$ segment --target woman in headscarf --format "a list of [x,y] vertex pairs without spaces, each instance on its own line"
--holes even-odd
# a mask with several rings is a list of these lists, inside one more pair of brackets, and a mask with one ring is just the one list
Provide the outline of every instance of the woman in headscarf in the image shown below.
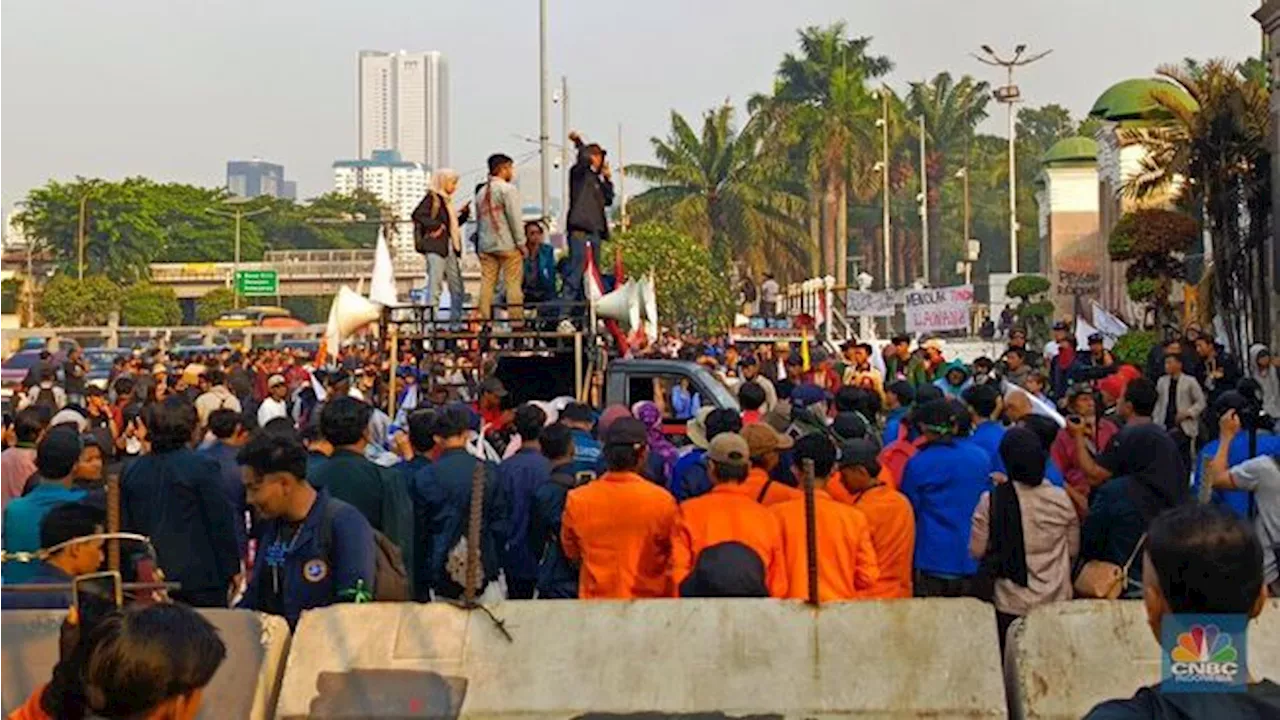
[[458,321],[464,292],[460,264],[463,249],[460,227],[468,221],[470,213],[470,202],[457,211],[453,205],[453,196],[457,188],[459,177],[457,172],[447,167],[432,172],[428,193],[412,213],[415,247],[426,258],[426,305],[433,309],[439,301],[442,280],[448,283],[451,301],[448,318],[454,323]]
[[1048,456],[1036,434],[1025,427],[1012,427],[1006,433],[999,448],[1008,478],[997,476],[995,489],[983,494],[972,517],[970,552],[994,579],[993,603],[996,609],[1000,642],[1003,648],[1006,630],[1012,622],[1037,606],[1072,598],[1071,567],[1080,545],[1080,530],[1076,510],[1064,490],[1044,481]]
[[1256,343],[1250,346],[1248,354],[1248,365],[1245,375],[1257,381],[1261,388],[1262,410],[1273,419],[1280,419],[1280,372],[1277,368],[1268,347],[1260,343]]
[[633,416],[645,425],[648,434],[649,458],[643,474],[652,481],[664,487],[669,487],[673,468],[678,456],[678,451],[662,431],[662,414],[657,405],[651,401],[642,401],[634,404],[631,409]]

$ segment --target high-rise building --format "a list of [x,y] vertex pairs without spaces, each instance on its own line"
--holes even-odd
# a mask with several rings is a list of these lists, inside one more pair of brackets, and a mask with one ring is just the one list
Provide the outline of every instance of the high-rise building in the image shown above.
[[359,105],[359,154],[362,159],[370,159],[375,150],[397,150],[405,161],[422,163],[434,168],[448,166],[448,132],[449,90],[447,61],[440,52],[399,52],[361,51],[359,55],[358,85]]
[[396,150],[374,150],[370,159],[342,160],[333,162],[334,192],[350,194],[358,190],[365,190],[377,196],[384,205],[391,209],[398,221],[398,231],[391,248],[394,254],[412,253],[414,249],[410,220],[413,210],[426,194],[431,173],[426,164],[404,160]]
[[266,196],[293,199],[296,192],[296,185],[284,178],[285,172],[283,166],[255,158],[248,161],[228,161],[226,167],[226,187],[234,195],[244,197]]

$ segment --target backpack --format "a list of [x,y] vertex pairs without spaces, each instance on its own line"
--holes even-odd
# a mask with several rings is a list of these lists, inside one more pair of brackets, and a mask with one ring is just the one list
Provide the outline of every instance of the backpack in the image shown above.
[[[412,597],[408,573],[399,548],[382,533],[374,528],[375,556],[375,576],[373,580],[374,600],[390,602],[409,601]],[[318,542],[322,556],[328,558],[332,540],[332,523],[338,509],[337,501],[330,499],[325,507],[318,536]]]
[[58,409],[56,395],[52,388],[48,388],[40,387],[38,391],[35,399],[32,404],[34,406],[46,406],[55,411]]

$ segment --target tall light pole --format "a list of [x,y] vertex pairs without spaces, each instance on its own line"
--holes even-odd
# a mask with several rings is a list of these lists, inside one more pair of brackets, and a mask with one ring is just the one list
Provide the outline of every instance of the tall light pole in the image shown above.
[[889,140],[888,106],[889,94],[887,88],[872,92],[873,96],[879,95],[881,102],[881,115],[876,121],[876,126],[881,129],[882,143],[882,153],[881,160],[877,164],[881,173],[882,191],[883,288],[887,290],[891,284],[891,246],[890,185]]
[[244,205],[252,202],[252,199],[239,196],[234,196],[223,200],[224,204],[231,205],[234,209],[232,213],[211,208],[206,209],[207,213],[235,219],[233,274],[232,282],[233,290],[233,307],[239,308],[240,295],[237,283],[240,269],[241,249],[241,234],[242,218],[251,217],[267,212],[270,208],[264,207],[247,212],[244,211]]
[[1013,81],[1014,68],[1028,65],[1048,55],[1053,50],[1047,50],[1036,54],[1024,56],[1028,47],[1024,44],[1020,44],[1015,47],[1013,56],[1006,59],[1001,57],[988,45],[982,45],[981,49],[985,56],[974,54],[975,59],[989,65],[1003,67],[1007,70],[1007,84],[994,90],[993,95],[998,102],[1005,103],[1008,107],[1009,218],[1010,242],[1010,273],[1016,275],[1018,271],[1016,181],[1016,130],[1014,106],[1020,98],[1020,91]]
[[925,118],[923,114],[918,117],[920,136],[919,140],[921,192],[919,196],[922,233],[922,263],[923,277],[926,287],[931,283],[929,248],[930,243],[929,230],[927,161],[926,154],[926,133]]
[[544,221],[549,219],[549,196],[550,176],[549,129],[550,119],[549,100],[550,86],[547,53],[547,17],[548,13],[547,0],[539,0],[539,60],[540,82],[540,129],[539,140],[540,156],[541,214]]
[[84,273],[85,237],[86,213],[86,208],[89,197],[89,192],[87,191],[80,197],[79,206],[77,242],[78,252],[77,277],[78,281],[83,281]]
[[564,220],[561,230],[567,236],[567,231],[570,193],[569,184],[571,162],[576,158],[571,158],[570,144],[566,140],[568,134],[571,130],[569,98],[569,89],[566,76],[562,76],[560,99],[562,113],[561,152],[561,177],[562,209]]
[[971,232],[971,216],[970,185],[967,165],[956,172],[955,177],[963,179],[963,214],[964,236],[962,247],[964,262],[964,276],[966,286],[972,283],[972,259],[969,247]]

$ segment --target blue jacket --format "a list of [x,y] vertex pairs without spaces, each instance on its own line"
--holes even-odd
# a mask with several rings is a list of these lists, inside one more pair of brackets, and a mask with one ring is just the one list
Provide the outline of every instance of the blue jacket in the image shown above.
[[526,257],[523,262],[523,291],[527,302],[547,302],[555,299],[557,291],[556,286],[556,264],[554,250],[550,244],[544,243],[539,246],[538,252],[534,255]]
[[988,455],[991,461],[993,471],[1001,472],[1005,470],[999,451],[1000,444],[1007,430],[999,421],[988,420],[980,423],[974,428],[970,437],[972,442],[984,450]]
[[[1091,492],[1089,499],[1089,511],[1081,529],[1080,561],[1100,560],[1121,566],[1128,560],[1147,527],[1142,515],[1132,498],[1129,486],[1134,480],[1129,476],[1120,476],[1106,481]],[[1133,597],[1133,583],[1141,584],[1143,563],[1141,556],[1137,556],[1129,569],[1130,586],[1122,596]]]
[[[442,453],[434,464],[420,471],[415,478],[416,491],[423,501],[428,520],[427,527],[430,539],[427,548],[429,555],[423,566],[426,570],[428,586],[437,593],[450,597],[461,597],[462,587],[447,574],[446,563],[449,554],[466,532],[470,514],[473,470],[479,460],[463,449],[451,449]],[[501,552],[505,545],[506,514],[505,495],[500,493],[494,466],[486,463],[484,499],[480,548],[485,581],[497,580],[501,567]]]
[[234,511],[222,490],[219,466],[211,459],[185,447],[161,453],[141,456],[126,469],[121,480],[122,528],[150,537],[157,554],[157,560],[169,579],[181,583],[185,592],[225,590],[231,578],[240,571],[240,559],[236,542]]
[[601,461],[602,444],[586,430],[574,428],[571,433],[575,449],[573,473],[588,471],[596,472]]
[[424,602],[429,600],[428,586],[424,564],[429,556],[428,545],[431,539],[427,527],[428,519],[425,500],[418,491],[417,476],[420,472],[431,465],[432,461],[426,456],[416,455],[411,459],[396,466],[402,476],[413,506],[413,536],[415,566],[411,570],[414,598]]
[[899,407],[889,412],[886,418],[881,440],[883,448],[898,440],[899,436],[901,423],[908,410],[908,407]]
[[[0,605],[4,610],[27,609],[65,609],[72,605],[72,593],[68,590],[51,590],[47,592],[0,592]],[[25,584],[58,585],[71,583],[73,578],[58,568],[44,561],[30,564],[30,576],[21,582]]]
[[[1215,503],[1227,506],[1242,518],[1249,519],[1251,509],[1251,497],[1249,492],[1244,490],[1214,490],[1211,497]],[[1208,463],[1216,454],[1221,442],[1216,439],[1206,445],[1199,454],[1196,471],[1192,480],[1192,494],[1197,495]],[[1232,467],[1250,459],[1248,433],[1243,431],[1234,436],[1228,455],[1228,466]],[[1269,433],[1259,432],[1256,438],[1256,456],[1280,454],[1280,437]]]
[[539,487],[550,480],[551,468],[549,460],[536,449],[522,448],[499,465],[498,472],[499,488],[508,501],[507,526],[505,532],[506,546],[503,558],[503,567],[509,579],[524,580],[536,580],[540,554],[530,546],[530,528],[532,520],[534,494]]
[[900,489],[912,503],[916,519],[915,568],[926,573],[944,576],[958,577],[974,575],[978,564],[970,556],[968,550],[972,516],[982,493],[990,489],[991,460],[982,449],[973,443],[941,440],[923,446],[905,465]]
[[[3,549],[8,552],[32,552],[40,549],[40,524],[49,511],[60,505],[79,502],[87,497],[87,491],[67,488],[58,482],[41,480],[32,491],[9,502],[3,512]],[[32,563],[5,562],[2,571],[4,583],[27,583],[37,575],[37,565]]]
[[707,451],[696,447],[679,458],[673,468],[670,490],[678,502],[705,494],[710,491],[711,487],[705,456]]
[[242,480],[242,470],[236,459],[239,449],[217,440],[213,444],[198,452],[212,459],[218,464],[220,472],[220,487],[235,514],[234,528],[239,553],[242,558],[247,556],[247,539],[249,535],[245,520],[247,506],[246,493]]
[[[286,521],[278,518],[261,523],[262,529],[259,556],[244,595],[238,607],[269,612],[269,590],[277,581],[282,589],[280,610],[292,629],[303,610],[326,606],[351,599],[350,593],[360,580],[372,592],[376,566],[373,530],[362,514],[352,506],[330,497],[326,491],[320,490],[314,503],[296,534],[287,545],[279,538]],[[321,533],[325,507],[334,504],[327,552],[323,552]]]
[[530,531],[530,544],[539,560],[537,574],[537,598],[542,599],[574,599],[578,597],[579,567],[565,557],[560,541],[561,524],[568,492],[578,485],[576,477],[568,471],[573,465],[572,461],[569,465],[551,469],[550,481],[542,484],[534,491],[532,519]]

